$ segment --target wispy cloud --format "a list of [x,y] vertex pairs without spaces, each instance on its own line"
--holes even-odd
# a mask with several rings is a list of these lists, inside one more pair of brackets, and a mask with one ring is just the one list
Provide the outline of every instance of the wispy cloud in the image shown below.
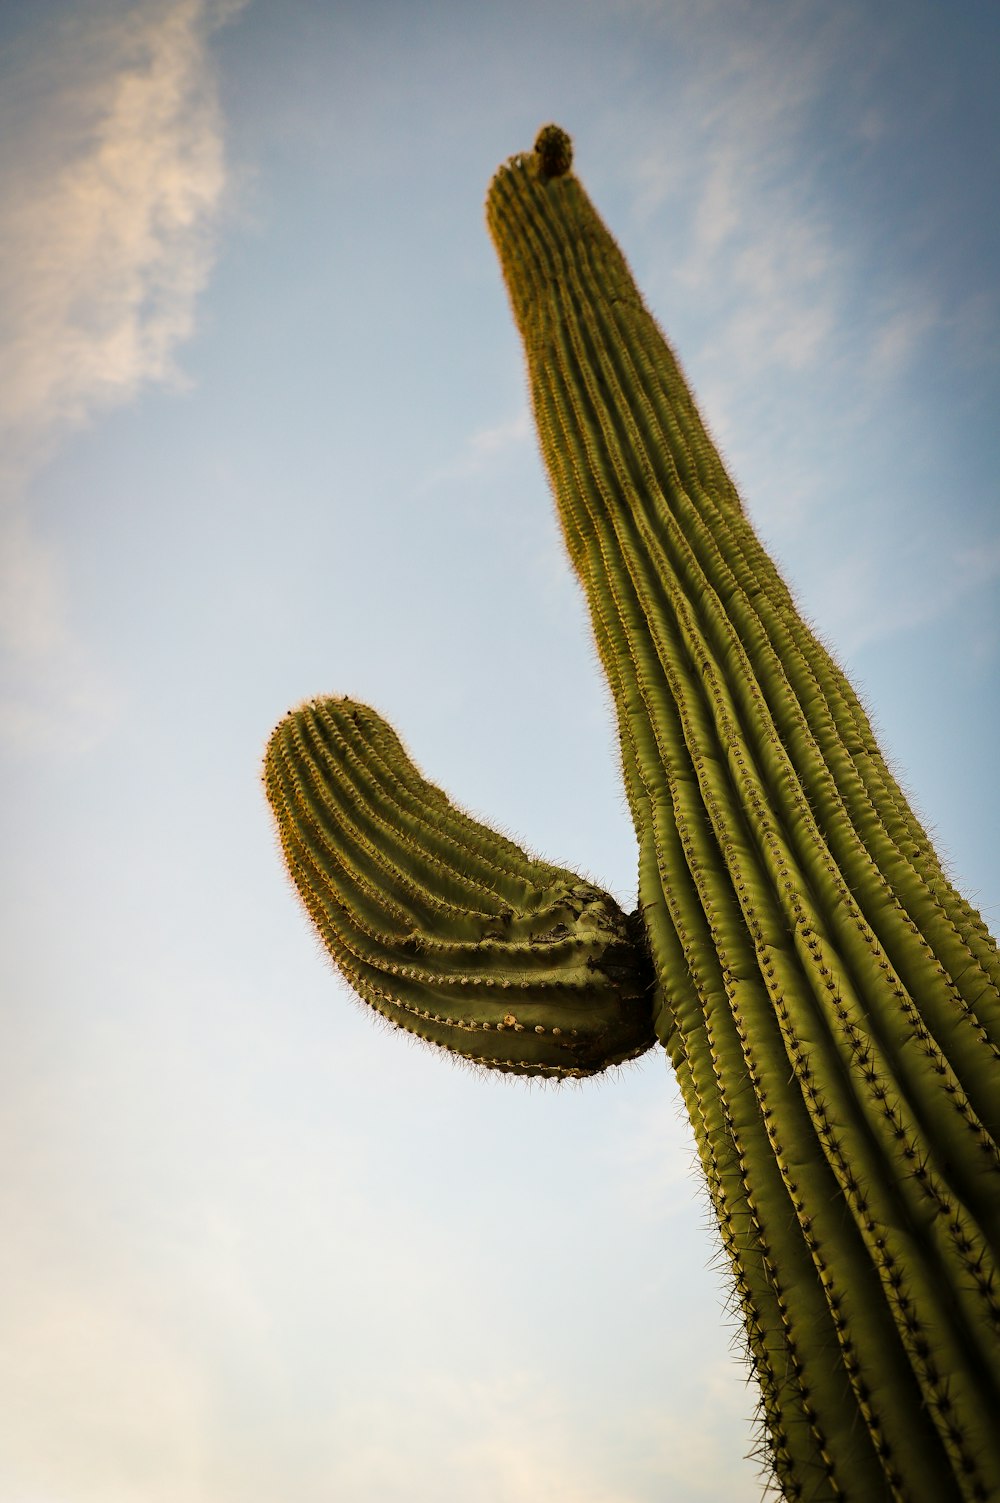
[[6,658],[0,731],[21,741],[42,734],[51,703],[59,702],[62,734],[67,733],[66,700],[76,694],[76,739],[88,740],[110,701],[106,687],[74,637],[58,563],[32,534],[28,520],[30,485],[63,437],[107,409],[127,401],[149,382],[181,382],[174,353],[194,331],[197,299],[208,279],[227,181],[220,110],[208,43],[213,28],[241,7],[237,0],[176,0],[172,3],[106,6],[67,16],[45,34],[45,54],[22,61],[3,113],[7,165],[0,176],[0,235],[6,250],[0,266],[0,425],[5,455],[0,490],[5,609],[0,619],[0,645]]
[[922,342],[941,321],[940,312],[929,299],[913,298],[905,305],[888,312],[873,330],[869,360],[869,374],[875,381],[894,377],[908,366]]
[[[659,107],[659,122],[630,161],[636,223],[649,248],[640,277],[669,315],[702,410],[770,544],[803,537],[843,477],[849,493],[836,500],[846,513],[854,498],[849,465],[838,460],[864,452],[877,462],[879,433],[896,430],[908,402],[912,431],[922,432],[918,390],[933,359],[937,381],[949,360],[958,374],[987,365],[995,353],[998,302],[994,289],[962,291],[933,261],[915,254],[916,240],[897,219],[866,215],[860,184],[891,173],[906,156],[891,98],[877,88],[894,34],[852,2],[833,10],[809,0],[789,0],[788,5],[734,7],[725,0],[619,1],[670,33],[682,83]],[[934,528],[932,513],[911,497],[907,534],[912,566],[908,577],[878,564],[871,542],[874,519],[856,510],[851,521],[865,528],[867,556],[837,566],[834,554],[807,604],[845,652],[920,626],[954,608],[971,579],[993,579],[989,539],[975,571]],[[842,181],[829,167],[842,160],[847,170]]]
[[30,752],[44,745],[70,755],[89,746],[114,717],[115,698],[112,686],[73,632],[67,584],[57,555],[35,535],[23,510],[15,506],[0,516],[0,735],[13,748]]
[[676,122],[676,150],[665,150],[663,141],[653,140],[636,164],[639,211],[645,218],[668,201],[684,200],[685,249],[670,269],[677,287],[716,309],[711,365],[724,365],[736,381],[765,367],[794,372],[823,358],[836,320],[840,251],[823,206],[812,199],[800,173],[788,171],[830,68],[830,58],[842,47],[844,25],[835,18],[819,19],[808,35],[794,25],[795,16],[755,14],[753,28],[734,25],[730,6],[693,7],[675,0],[670,20],[710,55],[700,57],[670,113]]
[[454,458],[432,472],[419,486],[418,494],[422,496],[442,482],[469,479],[486,471],[490,465],[499,461],[506,452],[523,444],[532,434],[532,426],[529,412],[526,406],[512,418],[475,431],[470,435]]
[[[821,162],[812,169],[819,102],[856,43],[859,21],[852,6],[834,12],[801,0],[780,9],[752,6],[738,12],[723,0],[671,0],[669,7],[622,0],[668,34],[679,82],[658,107],[659,124],[628,157],[637,229],[648,248],[636,271],[657,306],[669,312],[669,333],[676,339],[701,409],[757,520],[768,526],[796,526],[814,504],[817,477],[805,461],[797,403],[809,384],[828,384],[856,333],[857,321],[850,305],[856,265],[826,189]],[[768,481],[760,498],[753,485],[758,474]]]

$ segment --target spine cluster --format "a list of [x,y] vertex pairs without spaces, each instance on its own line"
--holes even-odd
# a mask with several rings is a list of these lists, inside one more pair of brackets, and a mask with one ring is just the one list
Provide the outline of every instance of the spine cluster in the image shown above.
[[775,1469],[787,1498],[923,1501],[1000,1499],[1000,972],[995,945],[979,917],[949,884],[929,841],[880,754],[864,711],[841,670],[799,616],[787,588],[759,542],[699,416],[677,363],[638,293],[624,260],[549,134],[538,152],[513,158],[493,180],[486,210],[526,352],[535,415],[571,558],[589,597],[597,643],[616,701],[626,785],[640,845],[640,907],[656,972],[655,1025],[678,1074],[737,1287]]

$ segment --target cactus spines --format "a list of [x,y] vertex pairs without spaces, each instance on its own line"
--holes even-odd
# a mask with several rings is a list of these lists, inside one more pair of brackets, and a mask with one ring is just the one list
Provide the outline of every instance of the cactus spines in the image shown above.
[[514,1073],[553,1078],[586,1076],[636,1056],[655,1043],[650,998],[652,977],[643,937],[610,896],[569,872],[530,858],[518,846],[464,814],[419,774],[392,729],[373,710],[349,700],[329,698],[308,703],[287,715],[272,735],[266,758],[265,785],[277,819],[286,862],[305,905],[335,961],[360,996],[390,1021],[475,1063]]
[[[630,941],[634,965],[620,995],[637,1019],[647,953],[652,1021],[678,1076],[738,1294],[774,1473],[787,1499],[988,1503],[1000,1496],[1000,962],[984,923],[952,887],[876,745],[867,717],[841,670],[807,627],[753,530],[666,342],[644,305],[622,256],[572,172],[568,137],[545,126],[533,155],[513,157],[493,178],[486,213],[526,352],[533,408],[570,556],[588,597],[597,644],[616,704],[625,784],[639,844],[639,915],[609,918],[616,981]],[[438,909],[425,892],[448,905],[447,945],[471,944],[491,967],[519,966],[476,926],[509,907],[507,843],[474,825],[454,837],[465,849],[500,852],[476,867],[474,892],[461,885],[472,869],[444,853],[436,831],[452,831],[435,790],[407,772],[392,733],[373,717],[347,757],[339,734],[310,728],[329,700],[279,727],[268,760],[268,784],[291,869],[339,965],[384,1013],[409,1006],[411,977],[371,980],[372,935],[392,954],[411,930],[431,937],[416,969],[436,1000],[420,1016],[441,1024]],[[538,864],[526,880],[537,894],[577,880]],[[405,806],[375,770],[382,759],[415,794]],[[492,1063],[554,1074],[550,1053]],[[560,999],[560,1030],[575,1011],[573,984]],[[456,916],[464,905],[473,919],[472,937]]]

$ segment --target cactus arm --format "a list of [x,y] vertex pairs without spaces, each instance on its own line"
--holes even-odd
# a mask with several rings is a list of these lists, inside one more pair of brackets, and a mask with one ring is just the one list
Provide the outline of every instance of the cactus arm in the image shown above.
[[492,185],[486,210],[524,343],[537,424],[571,557],[590,599],[598,646],[616,701],[628,793],[640,843],[640,904],[657,968],[656,1027],[678,1071],[737,1281],[777,1471],[788,1496],[947,1498],[1000,1496],[1000,1450],[991,1416],[1000,1411],[998,1065],[1000,1018],[995,948],[978,917],[953,891],[882,758],[844,675],[809,631],[753,531],[698,418],[677,364],[638,295],[623,259],[569,170],[569,151],[548,145],[503,167]]
[[472,1061],[504,1071],[546,1077],[580,1077],[636,1056],[654,1043],[649,995],[652,975],[641,927],[625,916],[611,897],[567,871],[530,858],[515,844],[460,812],[416,770],[391,728],[374,711],[345,699],[310,702],[286,716],[273,733],[265,761],[265,781],[290,874],[335,963],[362,997],[391,1022]]

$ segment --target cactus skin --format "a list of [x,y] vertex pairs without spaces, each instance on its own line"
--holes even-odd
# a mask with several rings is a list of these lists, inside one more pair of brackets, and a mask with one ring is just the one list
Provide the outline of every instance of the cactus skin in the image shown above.
[[361,997],[393,1023],[477,1063],[519,1074],[558,1078],[586,1076],[643,1053],[655,1043],[650,999],[653,977],[641,934],[610,896],[568,872],[528,857],[519,847],[458,811],[440,790],[422,779],[391,728],[373,710],[348,700],[326,699],[290,711],[270,739],[264,777],[288,867],[308,911],[338,966]]
[[954,890],[880,754],[864,712],[842,672],[808,629],[756,536],[699,416],[673,355],[640,298],[622,256],[570,170],[569,138],[547,126],[534,153],[512,157],[492,182],[486,212],[526,352],[534,412],[570,555],[590,601],[595,635],[616,703],[626,787],[639,842],[641,917],[653,966],[652,1019],[679,1079],[738,1295],[774,1474],[786,1499],[924,1502],[1000,1500],[1000,970],[995,944],[978,916]]

